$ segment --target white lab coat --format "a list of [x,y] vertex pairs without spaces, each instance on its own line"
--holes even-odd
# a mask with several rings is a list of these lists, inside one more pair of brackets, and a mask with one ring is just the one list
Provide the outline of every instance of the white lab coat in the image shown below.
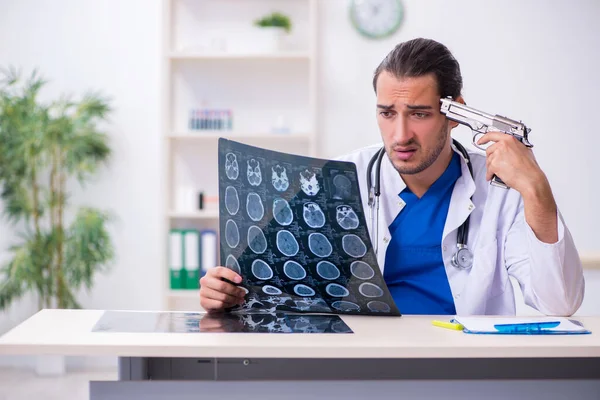
[[[558,242],[551,244],[540,242],[524,219],[523,200],[518,191],[492,187],[485,178],[486,169],[485,155],[469,151],[474,173],[474,180],[470,175],[467,165],[461,154],[461,174],[454,187],[443,232],[441,246],[444,263],[457,313],[461,315],[515,315],[515,299],[509,276],[516,278],[523,292],[525,303],[548,315],[571,316],[579,307],[584,297],[584,281],[581,262],[572,238],[559,212],[558,215]],[[391,237],[388,227],[405,205],[398,195],[406,186],[388,158],[383,156],[381,170],[381,190],[379,216],[378,264],[383,273],[386,249]],[[370,159],[381,146],[377,145],[360,149],[339,159],[357,164],[361,195],[367,225],[371,230],[366,180],[367,166]],[[471,214],[468,245],[474,256],[472,269],[463,270],[452,266],[451,259],[456,250],[457,229]]]

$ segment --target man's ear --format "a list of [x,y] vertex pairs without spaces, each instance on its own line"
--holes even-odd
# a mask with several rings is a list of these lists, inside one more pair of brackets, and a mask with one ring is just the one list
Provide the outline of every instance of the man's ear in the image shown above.
[[[460,95],[453,101],[466,105],[466,103],[462,95]],[[459,125],[459,123],[454,121],[450,121],[449,124],[450,129],[453,129]]]

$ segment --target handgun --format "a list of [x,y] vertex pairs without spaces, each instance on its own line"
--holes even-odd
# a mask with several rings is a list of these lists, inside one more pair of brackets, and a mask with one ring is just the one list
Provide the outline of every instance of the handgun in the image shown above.
[[[533,145],[528,141],[528,135],[531,129],[526,127],[521,121],[517,121],[498,115],[492,115],[475,109],[455,101],[450,97],[440,99],[441,107],[440,112],[446,115],[446,118],[467,126],[472,130],[473,136],[473,144],[479,149],[486,150],[476,144],[477,137],[491,131],[499,131],[514,137],[530,149]],[[490,184],[507,189],[509,188],[500,178],[495,175],[491,179]]]

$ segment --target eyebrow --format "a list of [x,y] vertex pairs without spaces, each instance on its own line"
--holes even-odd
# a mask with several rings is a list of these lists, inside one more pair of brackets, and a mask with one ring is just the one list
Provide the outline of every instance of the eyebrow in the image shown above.
[[[427,105],[406,105],[407,108],[411,110],[431,110],[432,108],[431,106]],[[377,104],[377,108],[380,108],[386,110],[392,110],[396,107],[393,105],[385,105]]]

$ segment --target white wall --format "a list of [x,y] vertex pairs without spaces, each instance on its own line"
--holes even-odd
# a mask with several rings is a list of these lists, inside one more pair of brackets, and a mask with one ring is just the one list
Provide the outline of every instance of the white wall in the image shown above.
[[[418,36],[434,38],[448,45],[461,63],[465,84],[464,94],[470,104],[484,110],[523,120],[533,128],[531,138],[539,161],[551,180],[560,207],[582,253],[600,253],[600,244],[594,227],[600,226],[600,216],[593,202],[600,197],[594,172],[599,172],[593,158],[600,142],[593,122],[597,113],[596,99],[600,86],[600,27],[596,20],[600,13],[600,2],[594,0],[554,1],[403,0],[406,12],[403,26],[394,37],[381,41],[370,41],[359,36],[348,21],[347,0],[320,0],[320,104],[321,156],[333,156],[378,140],[371,83],[372,72],[380,61],[396,43]],[[112,210],[120,219],[112,228],[118,259],[110,275],[99,277],[91,294],[81,297],[84,307],[119,309],[158,309],[161,304],[162,267],[157,262],[162,239],[160,168],[161,163],[159,120],[160,90],[160,0],[0,0],[0,66],[11,64],[23,67],[26,72],[37,66],[52,82],[47,91],[49,96],[62,92],[80,93],[87,88],[101,89],[113,97],[115,110],[109,130],[115,157],[94,183],[76,196],[76,201]],[[28,299],[0,315],[0,334],[35,311],[34,301]],[[600,314],[600,283],[600,273],[589,271],[586,301],[580,312]],[[5,249],[15,239],[6,224],[0,223],[0,249]]]
[[[51,82],[43,93],[47,99],[64,92],[78,95],[89,89],[99,89],[112,97],[114,110],[108,130],[114,155],[110,163],[91,184],[74,196],[75,203],[94,206],[112,211],[118,218],[111,226],[112,234],[118,257],[110,275],[99,276],[90,295],[83,293],[80,297],[83,307],[118,309],[159,309],[162,303],[160,296],[162,286],[159,247],[163,235],[159,229],[160,217],[162,210],[160,189],[161,143],[159,132],[160,48],[160,1],[136,0],[119,1],[39,0],[0,0],[0,66],[15,65],[28,72],[37,67]],[[5,331],[35,311],[35,302],[29,298],[17,304],[8,312],[0,312],[0,333]],[[4,223],[0,223],[0,254],[15,240],[12,229]]]
[[600,240],[596,230],[600,223],[600,213],[595,205],[600,194],[597,175],[600,170],[596,161],[596,151],[600,146],[600,138],[594,123],[597,112],[597,97],[600,86],[600,27],[597,20],[600,15],[600,3],[596,0],[552,1],[542,0],[466,0],[456,1],[434,0],[403,0],[406,12],[403,25],[393,37],[379,41],[364,39],[355,32],[348,20],[347,1],[341,0],[320,1],[321,61],[321,143],[324,155],[332,156],[379,140],[375,117],[375,98],[371,84],[373,71],[386,54],[399,42],[416,37],[428,37],[446,44],[458,60],[463,74],[465,98],[470,105],[483,110],[522,120],[532,128],[531,137],[537,159],[551,181],[557,201],[581,252],[600,254]]

